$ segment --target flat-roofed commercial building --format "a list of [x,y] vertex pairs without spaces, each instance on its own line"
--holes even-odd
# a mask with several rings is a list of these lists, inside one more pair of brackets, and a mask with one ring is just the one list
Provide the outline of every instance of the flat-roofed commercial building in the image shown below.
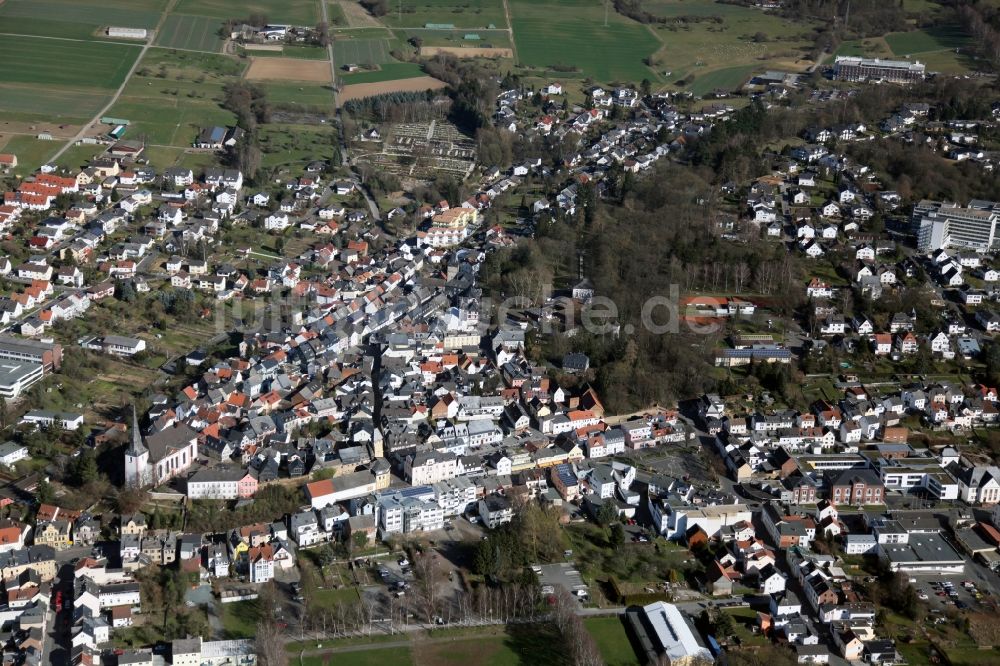
[[0,360],[0,396],[7,398],[17,398],[25,391],[43,378],[44,374],[43,366],[37,362],[6,360]]
[[20,361],[27,361],[41,364],[46,372],[58,369],[61,365],[62,353],[62,347],[57,343],[51,341],[22,339],[10,336],[0,335],[0,359]]
[[838,80],[858,82],[880,80],[901,83],[905,83],[922,80],[926,72],[925,65],[917,61],[871,59],[852,56],[840,56],[835,59],[834,74]]
[[992,202],[973,202],[981,205],[964,207],[956,204],[944,202],[922,201],[914,207],[912,221],[917,233],[917,248],[922,252],[930,252],[940,249],[957,248],[983,252],[1000,250],[1000,237],[997,232],[997,224],[1000,219],[995,206]]

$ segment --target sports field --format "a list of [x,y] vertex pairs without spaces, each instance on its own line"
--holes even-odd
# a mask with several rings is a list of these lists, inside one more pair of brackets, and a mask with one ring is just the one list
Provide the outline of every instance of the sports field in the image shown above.
[[198,51],[221,52],[223,40],[219,35],[219,31],[222,26],[221,21],[201,16],[170,14],[156,37],[156,45],[165,47]]
[[401,5],[395,0],[390,3],[390,11],[379,20],[389,26],[415,28],[423,27],[427,24],[450,24],[457,28],[487,28],[491,25],[498,28],[507,28],[502,0],[480,0],[473,2],[466,0],[401,0]]
[[553,75],[576,72],[602,82],[625,81],[636,81],[656,77],[642,61],[662,47],[660,42],[646,26],[611,12],[608,18],[608,27],[604,27],[604,9],[599,0],[511,0],[510,5],[517,54],[520,64],[532,68],[553,70]]
[[92,88],[115,89],[123,82],[132,64],[140,52],[140,47],[132,45],[51,40],[36,37],[6,36],[0,39],[0,82],[33,84],[39,87],[64,86],[75,88]]
[[177,13],[212,17],[222,19],[244,19],[253,14],[265,15],[269,22],[276,23],[309,26],[315,26],[320,20],[320,11],[319,0],[178,0],[173,10]]
[[335,62],[339,65],[349,64],[366,65],[377,65],[392,62],[393,58],[389,55],[390,49],[388,41],[384,39],[334,39],[334,54]]

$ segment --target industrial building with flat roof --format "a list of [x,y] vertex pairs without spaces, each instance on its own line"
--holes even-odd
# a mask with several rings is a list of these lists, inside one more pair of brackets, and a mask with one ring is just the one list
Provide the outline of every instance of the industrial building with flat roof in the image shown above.
[[939,533],[910,533],[906,543],[886,543],[879,546],[880,556],[889,563],[890,570],[908,573],[960,573],[964,571],[965,559]]
[[665,663],[671,666],[682,666],[698,663],[713,663],[713,658],[711,653],[698,636],[690,622],[675,605],[662,602],[655,602],[640,609],[632,609],[627,612],[628,619],[640,643],[646,652],[648,663]]

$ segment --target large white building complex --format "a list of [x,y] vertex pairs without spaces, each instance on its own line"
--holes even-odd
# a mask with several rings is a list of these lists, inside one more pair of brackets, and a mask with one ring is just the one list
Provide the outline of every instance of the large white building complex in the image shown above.
[[853,56],[840,56],[835,59],[834,70],[835,77],[839,80],[857,82],[879,80],[900,83],[922,80],[925,75],[925,65],[917,61],[872,59]]
[[997,233],[997,224],[999,219],[996,202],[973,201],[964,207],[953,203],[929,201],[924,200],[915,206],[912,219],[918,238],[917,244],[920,251],[929,252],[940,249],[957,248],[982,252],[988,252],[1000,249],[1000,240]]

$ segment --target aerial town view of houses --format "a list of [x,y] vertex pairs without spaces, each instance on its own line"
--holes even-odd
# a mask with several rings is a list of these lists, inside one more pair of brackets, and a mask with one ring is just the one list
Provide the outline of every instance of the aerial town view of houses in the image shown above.
[[742,666],[821,664],[1000,665],[1000,114],[1000,3],[981,0],[0,0],[0,591],[2,666],[369,666],[373,665]]

